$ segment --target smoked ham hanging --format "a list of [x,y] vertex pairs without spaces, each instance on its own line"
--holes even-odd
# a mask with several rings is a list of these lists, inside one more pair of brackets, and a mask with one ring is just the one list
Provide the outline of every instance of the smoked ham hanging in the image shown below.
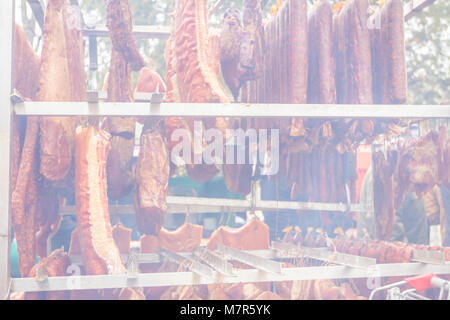
[[[33,278],[42,273],[46,273],[50,277],[61,277],[65,276],[68,268],[70,264],[70,260],[66,253],[62,249],[58,249],[53,252],[48,257],[41,260],[33,268],[27,276]],[[25,293],[24,300],[66,300],[68,292],[66,291],[49,291],[47,292],[29,292]]]
[[88,275],[117,274],[121,274],[125,273],[125,268],[122,261],[119,250],[113,239],[108,208],[106,173],[106,163],[110,147],[111,135],[107,132],[96,129],[92,127],[84,128],[78,127],[75,138],[76,158],[76,171],[76,204],[77,224],[82,260]]
[[370,18],[371,47],[373,75],[373,93],[374,103],[381,104],[401,104],[406,102],[407,98],[407,80],[404,33],[404,23],[403,2],[400,0],[387,0]]
[[[38,188],[37,184],[38,174],[37,141],[39,133],[39,117],[29,117],[23,120],[15,117],[13,121],[11,167],[11,205],[12,223],[18,248],[19,264],[20,271],[22,276],[27,276],[35,262],[35,232],[36,226],[35,219],[37,207]],[[13,87],[26,99],[34,99],[37,92],[39,83],[38,79],[40,64],[40,58],[34,52],[22,28],[16,24],[15,28],[14,59],[13,73],[14,77]]]
[[24,30],[17,23],[15,26],[14,49],[14,64],[13,68],[14,80],[14,88],[25,98],[34,99],[39,87],[39,78],[40,58],[34,51],[27,39]]
[[[133,29],[132,16],[128,0],[106,0],[107,14],[107,25],[113,46],[111,54],[110,67],[104,88],[108,93],[108,101],[113,102],[133,102],[134,100],[131,72],[140,70],[144,65],[144,61],[142,57],[139,53],[132,33]],[[106,121],[106,130],[113,136],[111,144],[111,152],[108,161],[107,171],[108,181],[108,196],[112,199],[117,200],[125,196],[131,192],[134,182],[132,163],[135,141],[136,119],[132,117],[108,117]]]
[[211,250],[216,250],[219,243],[236,249],[245,250],[261,250],[268,249],[270,245],[269,238],[269,227],[263,222],[257,219],[253,219],[240,228],[221,227],[215,231],[213,233],[207,244],[207,248]]
[[173,232],[166,229],[162,228],[158,236],[147,235],[141,237],[141,253],[158,253],[161,247],[162,248],[176,252],[191,252],[195,249],[200,246],[202,238],[203,230],[203,226],[186,223]]
[[[106,121],[106,130],[112,134],[111,150],[107,166],[108,188],[108,194],[110,198],[116,200],[121,198],[128,194],[133,188],[132,161],[135,143],[134,139],[136,122],[134,118],[130,117],[108,117]],[[130,64],[126,62],[120,53],[113,47],[111,54],[110,68],[105,88],[108,93],[108,101],[113,102],[134,102],[132,86],[131,71]]]
[[109,30],[114,49],[119,53],[120,53],[124,60],[128,62],[134,71],[139,71],[144,65],[144,61],[137,49],[136,44],[132,32],[133,31],[132,16],[128,0],[106,0],[107,12],[107,26]]
[[[69,1],[59,1],[49,0],[44,29],[44,45],[42,51],[42,63],[39,75],[40,81],[40,88],[37,97],[40,101],[63,102],[73,101],[78,102],[86,100],[86,74],[84,68],[84,45],[82,31],[82,21],[81,12],[78,7],[70,5]],[[69,188],[69,192],[73,192],[73,174],[68,174],[73,171],[72,164],[73,138],[78,119],[73,117],[42,117],[40,123],[41,134],[40,141],[40,173],[47,179],[41,179],[39,183],[39,200],[36,219],[37,252],[39,256],[43,257],[47,256],[47,239],[58,231],[61,218],[58,211],[60,199],[58,189]]]
[[[213,72],[208,62],[209,57],[207,56],[208,36],[207,5],[207,1],[203,0],[181,0],[176,3],[175,13],[171,38],[174,43],[173,52],[175,63],[172,67],[176,69],[177,83],[177,87],[180,99],[178,102],[188,102],[205,103],[207,102],[228,103],[229,101],[218,79],[218,75]],[[172,79],[168,79],[168,83],[172,81]]]
[[157,92],[162,93],[166,93],[166,86],[160,75],[153,69],[149,67],[145,67],[140,70],[135,91],[138,92],[155,93]]
[[[225,103],[230,102],[219,80],[218,74],[214,70],[214,63],[210,62],[208,38],[207,1],[182,0],[176,2],[171,35],[167,43],[165,55],[167,64],[167,93],[166,102]],[[196,164],[192,160],[187,172],[195,181],[209,181],[218,171],[215,165]],[[202,121],[202,119],[184,119],[178,120],[169,117],[166,121],[166,127],[169,134],[179,128],[186,129],[185,121],[191,122],[195,120]],[[209,125],[210,121],[203,121],[205,128],[210,128],[215,126],[214,122]],[[171,152],[171,146],[177,144],[169,141],[169,152]],[[191,126],[190,135],[193,136],[193,126]],[[170,134],[166,140],[171,141]]]
[[[262,19],[262,10],[260,1],[255,1],[244,1],[243,18],[241,22],[240,12],[235,9],[229,9],[224,16],[220,38],[221,49],[220,54],[221,69],[225,80],[233,95],[236,102],[239,101],[239,93],[242,86],[244,86],[241,102],[256,102],[257,89],[256,82],[257,77],[262,75],[262,58],[264,42]],[[225,149],[223,169],[224,181],[229,190],[244,195],[251,193],[251,180],[253,172],[253,166],[250,162],[248,154],[250,145],[248,141],[240,142],[233,146],[234,158],[230,164],[228,161],[228,149]],[[226,120],[226,128],[245,131],[252,128],[254,120],[250,119],[231,118]],[[245,155],[243,163],[237,160],[237,155],[243,152]]]
[[47,181],[40,179],[38,184],[39,192],[38,196],[37,213],[35,218],[36,222],[36,252],[39,257],[47,257],[47,251],[48,237],[55,235],[59,228],[63,217],[59,214],[59,210],[61,202],[60,196],[55,188]]
[[[73,81],[73,77],[72,73],[80,70],[69,70],[69,61],[75,63],[68,54],[68,43],[72,40],[66,37],[67,28],[64,16],[65,7],[69,4],[63,0],[49,0],[47,8],[44,27],[44,32],[43,36],[44,40],[41,59],[40,77],[40,85],[37,97],[37,101],[60,102],[68,102],[74,100],[74,96],[72,91]],[[77,123],[77,119],[72,117],[42,117],[40,123],[41,134],[40,139],[40,173],[48,180],[55,181],[63,179],[69,171],[72,162],[73,142],[74,134]]]
[[141,143],[136,170],[135,202],[137,225],[139,231],[144,234],[158,235],[160,230],[164,223],[165,216],[167,209],[166,197],[168,192],[168,185],[170,168],[169,165],[169,157],[166,145],[160,130],[157,128],[151,128],[144,131],[141,137]]
[[308,67],[308,103],[336,104],[335,72],[332,27],[332,11],[331,4],[326,0],[322,0],[315,4],[313,10],[309,13],[308,20],[308,60],[309,58]]
[[370,30],[368,27],[368,12],[369,4],[367,0],[350,0],[335,17],[333,23],[335,38],[338,43],[337,51],[336,72],[336,77],[337,103],[364,104],[372,104],[372,76],[371,55]]

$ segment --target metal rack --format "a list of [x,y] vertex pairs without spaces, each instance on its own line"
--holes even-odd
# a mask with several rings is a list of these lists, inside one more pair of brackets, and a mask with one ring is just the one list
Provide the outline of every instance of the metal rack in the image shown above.
[[[346,257],[341,254],[341,259],[333,260],[336,265],[315,267],[279,268],[274,260],[286,258],[288,254],[280,255],[280,246],[275,244],[268,250],[253,252],[239,251],[221,247],[220,252],[230,256],[230,260],[238,260],[252,266],[252,269],[235,271],[233,275],[217,274],[213,276],[205,276],[202,272],[194,268],[189,272],[141,274],[134,272],[122,275],[53,277],[38,280],[31,278],[10,279],[10,210],[9,206],[10,178],[0,181],[0,258],[0,298],[5,297],[8,292],[19,292],[137,287],[172,286],[221,283],[258,282],[321,279],[364,278],[394,276],[406,276],[424,273],[450,274],[450,263],[433,264],[426,261],[422,262],[401,264],[361,265],[354,261],[361,262],[362,257]],[[12,84],[11,77],[0,77],[0,105],[2,105],[0,121],[0,147],[4,154],[0,159],[0,173],[2,177],[10,177],[10,148],[12,115],[26,116],[35,115],[58,116],[149,116],[165,117],[174,116],[199,117],[268,117],[272,118],[301,117],[326,118],[365,118],[382,119],[405,118],[450,118],[450,106],[380,105],[304,105],[232,104],[228,105],[212,104],[172,104],[148,102],[132,103],[108,103],[95,101],[90,103],[70,103],[24,102],[16,97],[12,98]],[[227,209],[241,210],[256,209],[265,210],[269,209],[345,211],[349,209],[348,204],[303,203],[251,200],[207,199],[182,197],[169,197],[168,201],[171,212],[181,211],[194,213],[211,212],[220,212]],[[13,54],[14,0],[0,1],[0,35],[4,48],[1,53],[0,68],[1,74],[12,75]],[[135,32],[146,37],[166,37],[168,30],[163,28],[145,27],[141,31],[137,27]],[[160,262],[161,255],[137,255],[132,256],[140,262]],[[328,261],[331,257],[329,253],[322,253],[314,251],[305,252],[317,260]],[[101,28],[85,30],[85,35],[97,37],[106,36],[105,30]],[[180,258],[180,255],[198,261],[192,253],[179,254],[174,256],[166,252],[165,257]],[[368,210],[352,203],[350,211]],[[129,208],[117,208],[117,213],[127,213]],[[63,213],[68,214],[74,209],[67,207]],[[73,258],[73,264],[80,263],[79,259]]]
[[[441,264],[421,263],[381,264],[368,264],[372,259],[342,254],[333,259],[327,256],[331,252],[324,248],[310,248],[305,257],[313,256],[313,259],[319,259],[325,261],[330,261],[330,265],[306,267],[282,268],[279,260],[300,256],[280,253],[279,249],[274,249],[254,251],[243,251],[221,247],[218,252],[228,255],[222,262],[230,260],[240,261],[253,267],[249,269],[233,270],[231,275],[224,275],[218,267],[211,267],[206,264],[198,262],[192,253],[175,253],[165,250],[158,254],[150,254],[138,255],[138,263],[158,263],[167,259],[181,265],[182,261],[197,262],[186,272],[140,273],[128,273],[120,275],[84,276],[77,275],[62,277],[51,277],[42,279],[24,278],[11,279],[11,292],[27,292],[67,290],[104,289],[131,287],[153,287],[214,284],[221,283],[226,284],[248,282],[269,282],[322,279],[349,279],[364,278],[373,279],[398,276],[410,276],[431,273],[438,275],[450,273],[450,261]],[[72,264],[79,264],[81,259],[72,257]]]

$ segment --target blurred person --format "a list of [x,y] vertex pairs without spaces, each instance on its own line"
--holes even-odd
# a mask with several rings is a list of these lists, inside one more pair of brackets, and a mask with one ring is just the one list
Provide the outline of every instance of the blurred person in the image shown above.
[[[435,185],[424,197],[424,203],[426,211],[430,226],[430,243],[432,242],[433,245],[442,245],[443,239],[443,234],[440,232],[445,231],[445,227],[443,224],[441,227],[441,212],[443,217],[445,217],[445,211],[442,200],[441,190],[439,185]],[[432,234],[436,227],[441,229],[437,234]]]
[[[394,224],[394,229],[390,241],[399,241],[420,244],[429,244],[429,224],[423,198],[419,198],[414,192],[408,192],[405,196],[405,198],[400,207],[395,213]],[[375,222],[375,215],[373,211],[359,212],[357,224],[357,234],[358,238],[362,238],[367,235],[372,239],[376,239]],[[365,175],[361,189],[360,204],[367,206],[373,206],[374,199],[373,180],[373,169],[371,165]]]

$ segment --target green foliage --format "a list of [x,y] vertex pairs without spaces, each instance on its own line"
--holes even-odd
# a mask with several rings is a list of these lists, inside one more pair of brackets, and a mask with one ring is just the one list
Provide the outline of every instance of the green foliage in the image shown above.
[[408,88],[409,102],[413,104],[438,104],[450,101],[450,20],[450,6],[448,0],[437,0],[435,3],[408,21],[405,26],[406,52],[408,76]]

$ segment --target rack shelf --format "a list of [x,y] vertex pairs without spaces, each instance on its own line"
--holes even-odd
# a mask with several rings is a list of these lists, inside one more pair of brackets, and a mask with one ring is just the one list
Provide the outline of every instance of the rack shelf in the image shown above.
[[401,119],[450,118],[450,105],[352,105],[344,104],[340,105],[318,104],[229,104],[207,103],[200,104],[194,103],[167,103],[155,104],[140,102],[128,103],[101,102],[92,104],[85,102],[21,102],[16,104],[14,108],[15,114],[23,116],[35,116],[39,115],[54,116],[145,116],[172,117],[176,116],[205,118],[212,117],[274,118],[308,117],[313,118],[355,118],[388,119],[403,118]]
[[[428,119],[433,118],[450,118],[450,105],[444,105],[307,105],[257,104],[176,104],[142,102],[132,103],[75,103],[23,102],[11,103],[12,82],[9,76],[0,77],[0,102],[3,106],[0,121],[0,148],[4,154],[0,158],[0,175],[8,178],[10,174],[10,164],[11,118],[13,114],[21,116],[144,116],[167,117],[175,116],[196,117],[230,117],[275,118],[307,117],[312,118]],[[37,281],[32,278],[10,278],[10,210],[9,206],[10,180],[5,178],[0,185],[0,266],[0,298],[5,297],[8,292],[27,292],[81,289],[94,289],[192,285],[225,283],[282,281],[324,279],[345,279],[396,276],[408,276],[427,273],[442,274],[450,274],[450,262],[440,265],[423,263],[383,264],[375,265],[368,268],[356,268],[345,266],[331,266],[286,268],[280,273],[268,273],[257,269],[241,270],[236,272],[234,276],[218,276],[213,279],[189,272],[136,274],[131,277],[124,275],[51,277],[43,281]],[[219,212],[226,210],[281,210],[364,211],[372,208],[364,208],[358,205],[313,203],[192,198],[184,197],[168,197],[170,210],[194,213]],[[0,73],[4,75],[12,75],[12,62],[14,11],[15,0],[2,0],[0,4],[0,34],[4,46],[0,54]],[[164,39],[170,35],[170,28],[158,26],[134,26],[134,36],[139,37]],[[405,20],[436,0],[414,0],[405,6]],[[109,33],[105,25],[83,30],[83,34],[88,37],[109,37]],[[28,0],[41,26],[43,25],[44,10],[37,0]],[[276,253],[273,249],[257,252],[250,252],[266,259],[276,259]],[[110,212],[129,213],[132,206],[112,207]],[[144,257],[150,262],[159,261],[160,256],[156,254]],[[65,207],[63,214],[73,214],[75,207]],[[80,263],[79,258],[73,258],[72,263]],[[142,95],[139,100],[146,100],[149,96]]]
[[[333,265],[308,267],[282,268],[281,273],[267,272],[255,268],[235,271],[233,276],[225,276],[218,274],[212,277],[201,276],[193,272],[140,273],[131,277],[123,275],[81,276],[51,277],[41,282],[37,281],[33,278],[18,278],[12,279],[11,292],[25,292],[93,289],[106,289],[130,287],[149,287],[195,285],[225,283],[229,284],[234,283],[285,281],[325,279],[345,279],[368,278],[374,279],[386,277],[403,276],[432,273],[437,275],[450,273],[450,261],[444,264],[438,265],[419,263],[382,264],[373,265],[366,268],[356,268],[345,266]],[[256,251],[244,251],[251,254],[256,255],[264,259],[277,259],[277,253],[273,249]],[[146,254],[146,260],[156,263],[162,258],[157,254]],[[71,262],[80,263],[79,258]],[[180,255],[190,256],[189,252]]]

